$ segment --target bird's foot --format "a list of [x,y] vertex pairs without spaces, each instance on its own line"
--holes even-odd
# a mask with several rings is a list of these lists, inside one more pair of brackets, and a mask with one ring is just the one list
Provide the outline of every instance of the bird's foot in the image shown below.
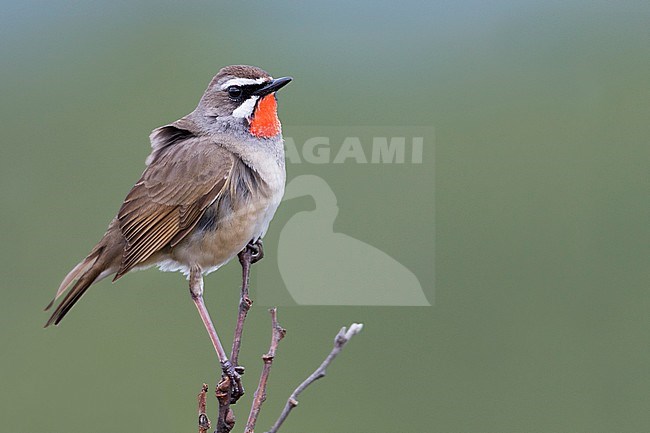
[[261,260],[264,256],[263,243],[261,239],[258,239],[254,242],[248,242],[246,249],[250,251],[251,257],[251,264],[255,263]]
[[229,360],[227,360],[221,364],[222,366],[223,375],[228,378],[230,385],[230,404],[235,404],[244,394],[244,389],[241,380],[241,375],[243,375],[245,370],[243,366],[233,366]]
[[238,255],[240,263],[243,265],[246,263],[253,264],[259,261],[264,257],[263,244],[261,239],[257,239],[256,241],[251,240]]

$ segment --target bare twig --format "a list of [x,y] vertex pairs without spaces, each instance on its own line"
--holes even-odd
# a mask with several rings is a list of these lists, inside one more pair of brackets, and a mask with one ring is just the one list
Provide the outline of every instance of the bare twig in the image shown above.
[[[238,255],[242,268],[242,284],[238,315],[233,341],[230,360],[239,374],[243,374],[243,367],[238,366],[238,360],[245,319],[252,305],[252,301],[249,297],[250,268],[252,264],[260,260],[263,256],[263,250],[260,240],[256,243],[249,243],[243,251]],[[276,433],[285,421],[292,409],[298,405],[298,396],[312,383],[326,375],[326,369],[352,337],[362,330],[363,324],[353,323],[347,330],[344,326],[336,336],[334,342],[334,347],[318,368],[293,391],[279,417],[268,433]],[[268,379],[279,341],[285,336],[286,330],[281,327],[277,320],[277,311],[275,307],[270,310],[272,321],[272,336],[269,351],[262,356],[264,365],[245,428],[244,433],[254,433],[255,426],[262,406],[267,397],[266,392]],[[215,394],[219,403],[219,412],[216,429],[216,433],[230,433],[235,424],[234,413],[230,407],[240,396],[233,396],[230,379],[224,375],[216,387]],[[210,428],[210,421],[206,414],[206,395],[208,388],[204,383],[198,397],[199,407],[199,433],[206,433]]]
[[335,338],[333,349],[317,369],[295,389],[288,399],[279,417],[273,426],[267,433],[276,433],[288,416],[292,409],[298,405],[297,397],[302,392],[312,383],[326,375],[326,369],[333,360],[341,351],[351,338],[362,330],[363,324],[354,323],[347,329],[343,326]]
[[[253,302],[249,297],[250,268],[252,264],[260,260],[263,256],[263,251],[261,243],[255,244],[249,244],[237,255],[242,268],[242,279],[241,294],[237,321],[234,334],[230,360],[240,374],[243,374],[243,368],[238,365],[238,359],[241,346],[241,342],[245,320]],[[234,426],[235,420],[234,414],[230,408],[230,405],[236,403],[236,399],[233,399],[232,393],[232,389],[229,378],[222,376],[215,392],[219,403],[219,413],[217,421],[217,433],[229,433]]]
[[269,311],[271,315],[272,323],[272,336],[269,350],[262,358],[264,365],[254,397],[244,433],[253,433],[261,407],[266,399],[266,389],[268,378],[275,355],[278,343],[286,335],[286,330],[280,326],[277,320],[277,309],[272,307]]
[[230,381],[228,377],[222,377],[216,388],[215,392],[219,405],[219,411],[217,420],[216,431],[218,433],[229,433],[232,429],[234,427],[235,421],[234,413],[230,407]]
[[238,256],[242,269],[242,283],[241,294],[238,317],[235,330],[231,354],[230,358],[233,365],[238,366],[238,358],[241,346],[241,338],[242,338],[244,322],[253,302],[249,297],[250,267],[253,262],[253,253],[249,247],[247,246]]
[[206,396],[208,389],[208,385],[204,383],[198,396],[198,429],[199,433],[206,433],[210,429],[211,425],[210,421],[206,413]]

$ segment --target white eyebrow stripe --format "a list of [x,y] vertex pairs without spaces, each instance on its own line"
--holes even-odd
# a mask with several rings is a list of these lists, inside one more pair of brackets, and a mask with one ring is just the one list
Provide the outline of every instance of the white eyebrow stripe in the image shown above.
[[227,81],[219,87],[223,90],[231,86],[243,86],[248,85],[261,84],[272,80],[272,78],[262,77],[256,79],[244,78],[234,78]]
[[249,119],[253,112],[256,103],[260,96],[252,96],[242,103],[238,108],[233,111],[232,116],[240,118],[245,118]]

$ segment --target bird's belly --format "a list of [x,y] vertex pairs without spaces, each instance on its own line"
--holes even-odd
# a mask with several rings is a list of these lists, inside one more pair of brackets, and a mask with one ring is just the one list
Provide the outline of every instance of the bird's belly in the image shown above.
[[[279,204],[281,197],[256,197],[231,210],[225,211],[223,203],[216,203],[205,212],[209,219],[199,223],[195,229],[180,243],[171,252],[171,259],[179,265],[169,270],[181,270],[185,272],[191,266],[198,265],[204,273],[212,272],[229,261],[243,249],[249,241],[258,239],[264,234]],[[214,215],[214,221],[209,221],[210,214]]]

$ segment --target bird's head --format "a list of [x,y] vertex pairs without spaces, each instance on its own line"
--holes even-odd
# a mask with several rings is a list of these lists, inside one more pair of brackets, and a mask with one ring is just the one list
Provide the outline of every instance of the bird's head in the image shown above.
[[198,111],[210,121],[231,128],[243,129],[252,135],[261,138],[271,138],[281,133],[281,126],[277,114],[277,105],[275,93],[291,81],[292,77],[284,77],[275,79],[262,69],[253,66],[239,65],[223,67],[216,76],[212,79],[199,104]]

